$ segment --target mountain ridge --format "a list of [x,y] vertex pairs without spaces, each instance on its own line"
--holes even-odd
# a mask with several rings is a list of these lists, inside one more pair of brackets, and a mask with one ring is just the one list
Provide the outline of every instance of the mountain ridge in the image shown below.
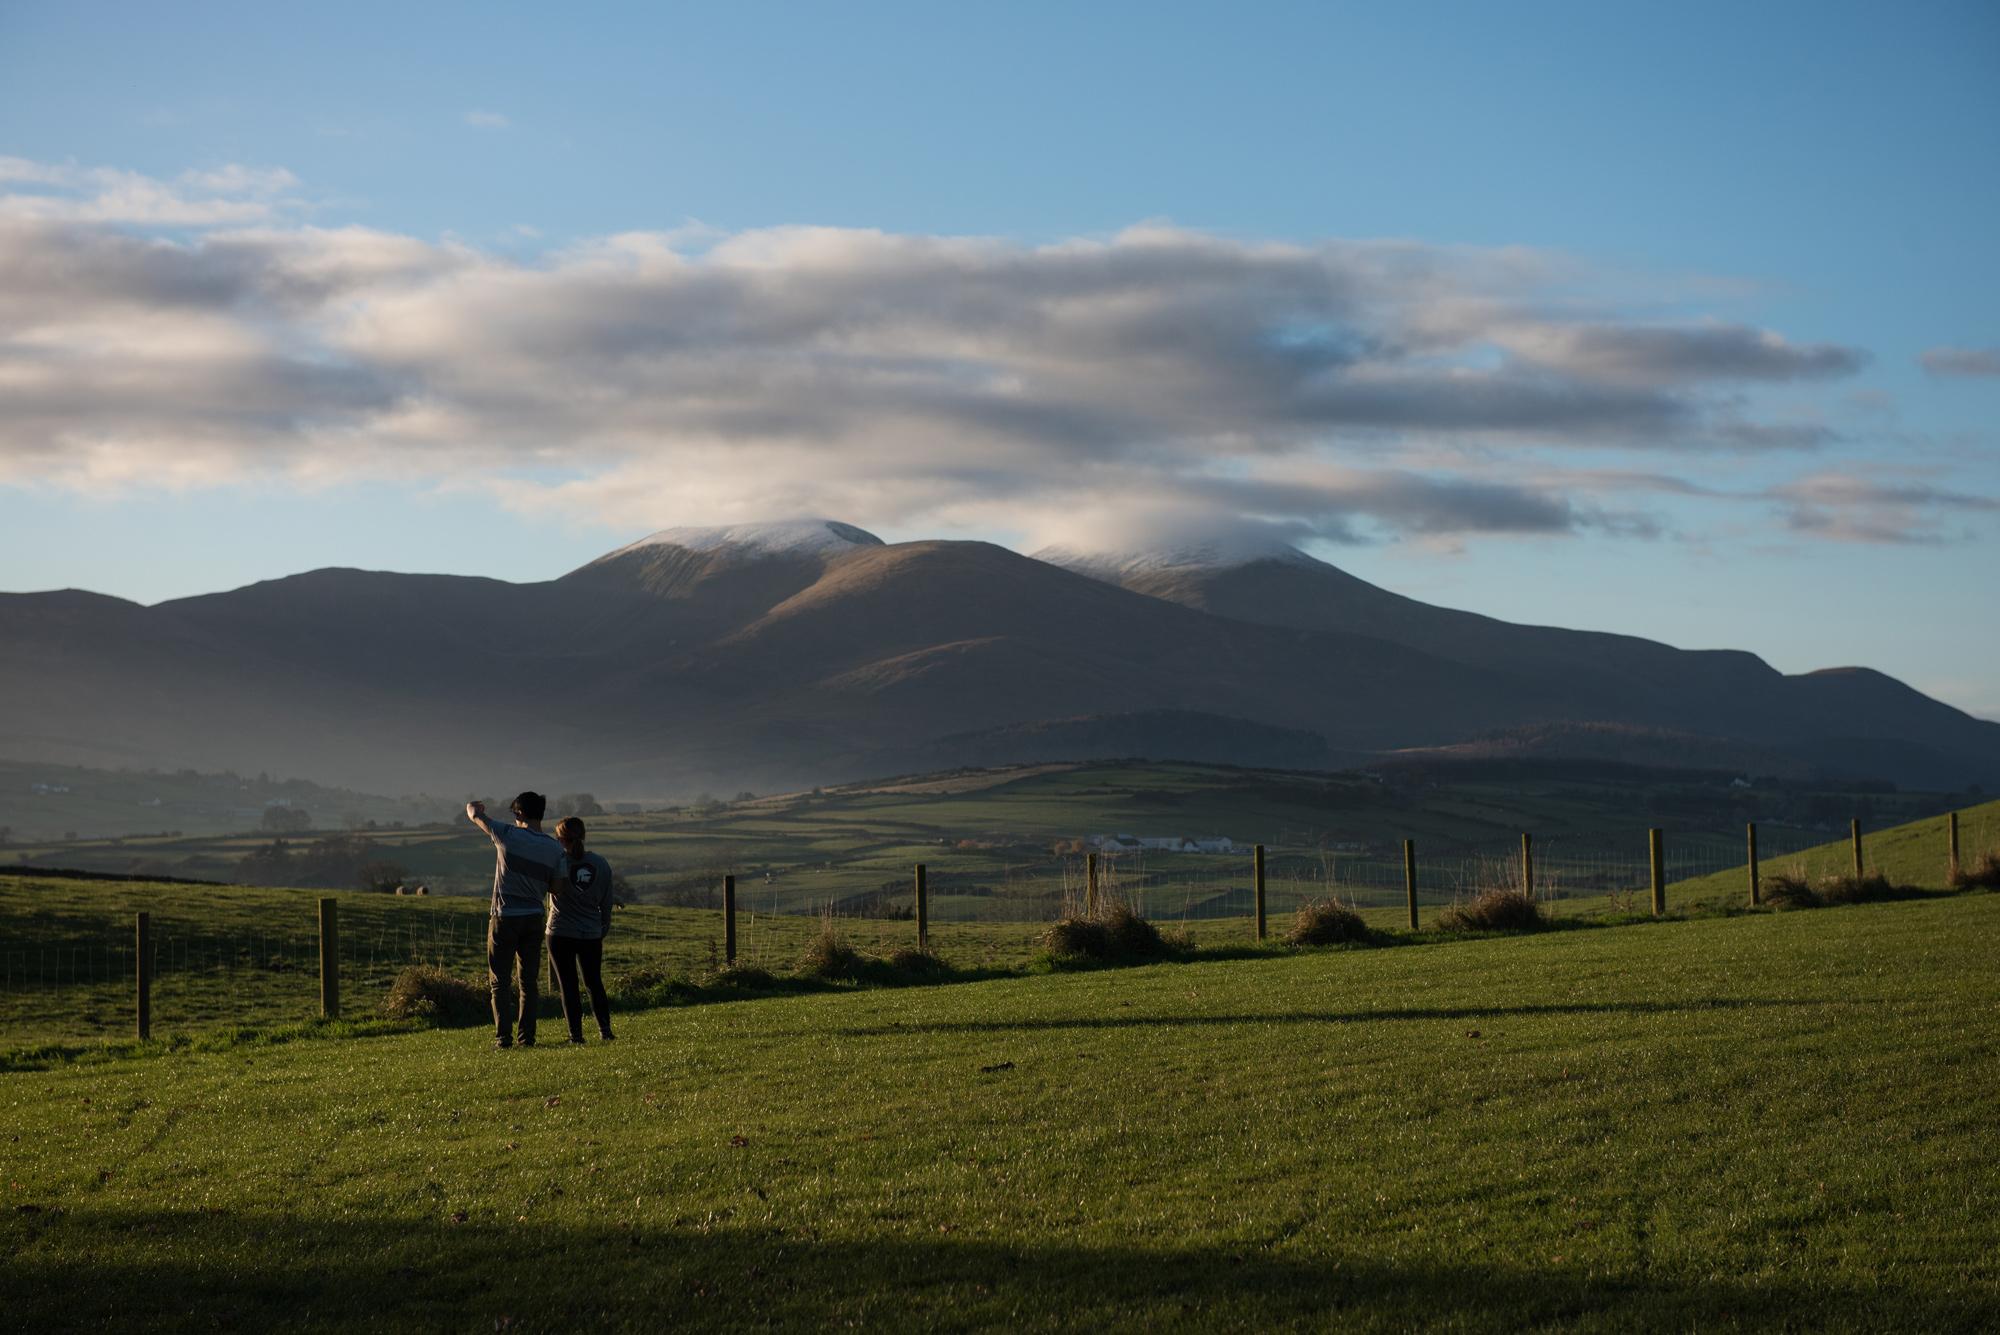
[[2000,725],[1973,719],[1871,668],[1842,666],[1788,677],[1743,650],[1689,650],[1613,633],[1521,625],[1404,598],[1302,553],[1184,544],[1160,554],[1093,563],[1060,549],[1029,557],[989,543],[939,540],[891,543],[836,520],[664,530],[542,583],[329,568],[147,607],[81,591],[0,596],[0,752],[35,759],[281,769],[365,787],[472,789],[532,758],[550,786],[616,778],[629,792],[796,786],[864,777],[902,759],[947,766],[959,755],[1082,760],[1091,746],[1210,760],[1238,735],[1248,763],[1467,745],[1510,729],[1537,729],[1537,749],[1649,747],[1682,763],[1703,755],[1944,786],[2000,781]]

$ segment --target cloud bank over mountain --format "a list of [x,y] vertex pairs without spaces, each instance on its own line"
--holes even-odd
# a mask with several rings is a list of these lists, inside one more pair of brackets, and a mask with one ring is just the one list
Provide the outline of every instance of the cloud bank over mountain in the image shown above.
[[[254,475],[313,483],[366,475],[486,485],[517,507],[573,506],[605,522],[638,525],[833,512],[884,525],[922,517],[934,527],[1034,524],[1058,540],[1066,516],[1179,515],[1325,541],[1594,532],[1649,538],[1667,531],[1652,498],[1716,496],[1712,488],[1621,482],[1711,457],[1809,456],[1840,439],[1795,393],[1860,371],[1867,354],[1647,300],[1622,309],[1584,267],[1557,254],[1386,241],[1254,242],[1157,225],[1049,244],[813,227],[630,233],[594,239],[526,261],[465,244],[308,222],[316,208],[289,172],[232,167],[160,181],[130,172],[0,160],[0,481],[92,491],[202,485]],[[1811,539],[1880,541],[1991,504],[1941,486],[1886,488],[1823,466],[1793,483],[1721,496],[1766,506],[1774,524]],[[1644,460],[1640,470],[1583,467],[1617,456]]]

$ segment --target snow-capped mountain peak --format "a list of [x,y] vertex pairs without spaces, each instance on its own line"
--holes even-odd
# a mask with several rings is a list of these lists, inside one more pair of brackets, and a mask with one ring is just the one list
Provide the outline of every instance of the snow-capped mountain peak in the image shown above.
[[800,519],[709,527],[678,527],[661,530],[608,555],[607,560],[653,547],[673,546],[696,552],[711,552],[729,549],[757,555],[836,555],[861,547],[885,545],[880,538],[856,526],[825,519]]
[[1068,545],[1046,547],[1032,554],[1035,559],[1088,575],[1125,577],[1158,571],[1202,569],[1228,569],[1265,561],[1299,565],[1320,565],[1314,558],[1281,540],[1243,535],[1217,538],[1211,537],[1166,546],[1123,550],[1088,550]]

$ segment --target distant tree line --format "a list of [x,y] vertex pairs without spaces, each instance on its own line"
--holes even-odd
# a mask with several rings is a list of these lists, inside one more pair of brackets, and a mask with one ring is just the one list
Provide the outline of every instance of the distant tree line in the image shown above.
[[245,855],[236,865],[235,880],[245,884],[341,889],[353,888],[386,894],[405,881],[407,873],[402,866],[387,856],[388,850],[365,838],[351,834],[334,836],[302,844],[280,838]]

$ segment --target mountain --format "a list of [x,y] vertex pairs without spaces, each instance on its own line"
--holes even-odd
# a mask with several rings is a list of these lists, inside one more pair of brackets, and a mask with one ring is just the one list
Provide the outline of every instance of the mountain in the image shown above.
[[1109,559],[1054,551],[1037,560],[983,542],[886,542],[851,525],[816,520],[657,533],[548,582],[327,569],[149,607],[77,591],[0,596],[0,755],[74,764],[299,772],[367,791],[488,791],[523,785],[639,796],[796,787],[923,767],[1120,754],[1313,768],[1416,747],[1440,755],[1512,734],[1541,754],[1628,748],[1686,764],[1742,762],[1945,786],[2000,781],[2000,726],[1976,721],[1879,674],[1854,669],[1785,677],[1749,654],[1683,651],[1629,637],[1516,625],[1401,598],[1290,549],[1211,546]]
[[1452,662],[1488,667],[1523,679],[1562,682],[1567,704],[1554,716],[1517,721],[1537,728],[1540,754],[1604,757],[1606,732],[1544,725],[1613,724],[1628,734],[1630,756],[1646,764],[1655,755],[1673,753],[1681,764],[1701,754],[1720,767],[1739,768],[1747,745],[1768,762],[1830,775],[1879,776],[1942,787],[1980,781],[1997,766],[1986,754],[2000,738],[2000,726],[1974,718],[1874,670],[1843,667],[1787,676],[1746,651],[1684,650],[1634,636],[1511,623],[1470,612],[1434,606],[1384,590],[1295,549],[1196,548],[1170,552],[1087,553],[1047,548],[1036,557],[1164,601],[1259,625],[1366,635]]

